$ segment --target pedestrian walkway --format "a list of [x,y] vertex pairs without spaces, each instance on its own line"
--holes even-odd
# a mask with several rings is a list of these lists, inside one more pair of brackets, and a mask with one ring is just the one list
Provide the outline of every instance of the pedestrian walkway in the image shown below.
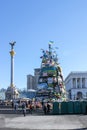
[[[49,115],[39,116],[29,115],[29,114],[25,117],[22,115],[16,116],[16,114],[13,115],[13,117],[10,117],[11,114],[7,116],[3,115],[0,115],[2,117],[3,117],[5,123],[3,127],[1,128],[0,129],[1,130],[27,130],[37,129],[37,130],[41,129],[42,130],[46,129],[51,130],[51,129],[66,130],[71,130],[69,129],[76,130],[87,130],[87,116],[85,115],[86,116],[80,115],[82,116],[78,115],[64,115],[50,116],[52,115],[48,116]],[[84,122],[83,120],[84,118]]]

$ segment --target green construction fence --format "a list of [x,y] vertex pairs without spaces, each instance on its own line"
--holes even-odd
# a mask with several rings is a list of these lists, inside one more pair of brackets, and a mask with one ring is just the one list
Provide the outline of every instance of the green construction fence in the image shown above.
[[87,101],[69,101],[65,102],[54,102],[53,105],[53,114],[57,115],[60,114],[87,114]]

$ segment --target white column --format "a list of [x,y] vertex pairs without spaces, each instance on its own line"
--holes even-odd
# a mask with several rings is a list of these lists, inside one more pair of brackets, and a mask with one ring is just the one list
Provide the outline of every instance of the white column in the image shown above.
[[87,78],[85,78],[85,86],[87,89]]
[[71,88],[73,88],[73,77],[71,80]]
[[76,89],[77,87],[77,77],[76,79]]
[[11,56],[11,85],[15,84],[14,83],[14,58],[15,57]]
[[82,88],[82,78],[80,78],[80,88]]
[[14,58],[15,52],[13,48],[16,42],[11,42],[13,43],[8,43],[11,45],[11,49],[10,53],[11,57],[11,87],[15,86],[13,85],[14,83]]

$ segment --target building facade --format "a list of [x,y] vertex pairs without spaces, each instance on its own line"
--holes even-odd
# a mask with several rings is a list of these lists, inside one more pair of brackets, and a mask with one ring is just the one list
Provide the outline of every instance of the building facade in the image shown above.
[[87,98],[87,72],[72,72],[65,78],[65,82],[66,90],[68,93],[68,98],[73,100],[78,99],[83,99]]
[[40,68],[36,68],[35,70],[34,68],[34,72],[35,84],[35,88],[37,91],[38,80],[40,75],[40,71],[41,69]]
[[30,75],[27,75],[27,90],[31,89],[35,89],[35,81],[34,76]]
[[38,79],[40,75],[40,68],[36,68],[35,70],[34,68],[34,76],[30,75],[27,75],[27,90],[32,89],[37,90],[38,80]]

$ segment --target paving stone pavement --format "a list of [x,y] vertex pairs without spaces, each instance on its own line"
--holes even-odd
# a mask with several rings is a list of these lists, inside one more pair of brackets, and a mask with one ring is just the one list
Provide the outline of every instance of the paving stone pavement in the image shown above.
[[36,130],[34,129],[39,130],[39,129],[43,130],[47,130],[45,129],[51,130],[55,129],[62,130],[87,130],[87,115],[39,115],[29,114],[24,117],[21,113],[21,115],[13,114],[0,114],[0,130]]

